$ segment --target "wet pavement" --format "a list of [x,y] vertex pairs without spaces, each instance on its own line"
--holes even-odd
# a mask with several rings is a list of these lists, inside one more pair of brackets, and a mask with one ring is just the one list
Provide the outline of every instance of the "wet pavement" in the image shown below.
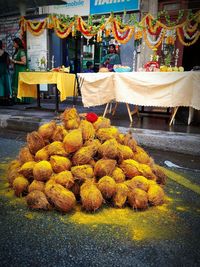
[[[37,266],[56,266],[60,267],[69,266],[125,266],[139,266],[143,267],[154,266],[200,266],[200,230],[199,226],[200,220],[200,174],[199,157],[189,155],[146,149],[154,159],[156,163],[165,166],[164,162],[167,160],[189,169],[167,169],[170,175],[165,186],[166,198],[164,206],[152,207],[145,211],[134,211],[129,208],[121,209],[115,209],[106,205],[93,215],[82,211],[78,205],[76,210],[68,214],[62,214],[56,211],[42,212],[28,210],[23,198],[15,198],[5,182],[5,171],[9,161],[16,157],[20,148],[24,145],[23,139],[17,138],[17,134],[15,139],[0,138],[0,245],[0,266],[14,266],[18,267]],[[190,189],[185,181],[193,184],[196,191]]]

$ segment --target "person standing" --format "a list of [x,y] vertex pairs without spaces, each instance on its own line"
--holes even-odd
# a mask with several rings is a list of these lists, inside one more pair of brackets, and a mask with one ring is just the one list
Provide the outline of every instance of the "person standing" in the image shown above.
[[[13,95],[15,102],[20,102],[19,99],[17,101],[18,85],[19,72],[25,72],[27,68],[27,62],[26,53],[21,39],[17,37],[13,39],[13,45],[15,49],[13,57],[13,59],[11,60],[14,66],[14,70],[12,79],[12,83]],[[21,102],[26,103],[24,102],[30,102],[30,100],[29,98],[23,98]],[[24,100],[26,99],[26,101]]]
[[113,71],[113,66],[116,65],[121,64],[120,56],[118,54],[116,50],[116,48],[114,44],[110,44],[109,47],[109,49],[108,54],[103,57],[101,61],[102,66],[107,68],[110,70],[108,71]]
[[[6,104],[11,104],[11,100],[10,102],[12,95],[11,82],[9,70],[9,66],[10,62],[9,55],[5,50],[4,52],[2,40],[0,40],[0,97],[3,97],[3,101],[4,100],[8,103]],[[5,102],[4,103],[5,105]]]

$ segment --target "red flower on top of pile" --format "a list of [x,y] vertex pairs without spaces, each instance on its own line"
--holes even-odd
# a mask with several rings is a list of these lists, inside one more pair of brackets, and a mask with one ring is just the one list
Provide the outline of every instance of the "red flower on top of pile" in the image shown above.
[[98,117],[97,114],[96,114],[92,112],[88,113],[87,112],[86,119],[86,120],[92,123],[95,123],[93,122],[97,121]]

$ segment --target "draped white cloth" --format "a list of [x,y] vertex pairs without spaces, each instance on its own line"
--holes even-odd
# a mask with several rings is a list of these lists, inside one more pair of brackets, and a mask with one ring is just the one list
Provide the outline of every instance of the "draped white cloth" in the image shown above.
[[173,107],[182,106],[192,107],[196,109],[200,109],[200,72],[188,71],[190,72],[145,72],[109,73],[79,73],[77,76],[84,80],[81,89],[83,103],[85,107],[95,106],[104,104],[114,100],[118,102],[123,102],[136,105],[147,106]]

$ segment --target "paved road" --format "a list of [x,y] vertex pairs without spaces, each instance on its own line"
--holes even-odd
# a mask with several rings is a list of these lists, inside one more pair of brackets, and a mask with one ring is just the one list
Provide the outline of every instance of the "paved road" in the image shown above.
[[[93,214],[88,214],[82,211],[77,207],[76,211],[66,215],[55,212],[32,212],[26,206],[23,199],[15,199],[5,185],[5,171],[8,162],[16,157],[20,147],[25,144],[16,135],[16,139],[0,138],[0,245],[0,266],[14,266],[18,267],[37,266],[56,266],[60,267],[69,266],[137,266],[145,267],[152,266],[200,266],[200,198],[199,191],[200,172],[194,170],[199,168],[199,161],[197,157],[154,150],[148,150],[157,163],[163,165],[165,160],[169,160],[174,163],[189,168],[189,170],[178,169],[177,175],[170,172],[172,179],[168,179],[165,189],[167,197],[166,202],[163,206],[151,208],[143,212],[135,212],[128,208],[124,209],[114,209],[106,206],[97,213]],[[197,193],[188,188],[184,178],[196,184]],[[178,179],[179,183],[174,180]],[[182,181],[185,186],[181,185]]]

